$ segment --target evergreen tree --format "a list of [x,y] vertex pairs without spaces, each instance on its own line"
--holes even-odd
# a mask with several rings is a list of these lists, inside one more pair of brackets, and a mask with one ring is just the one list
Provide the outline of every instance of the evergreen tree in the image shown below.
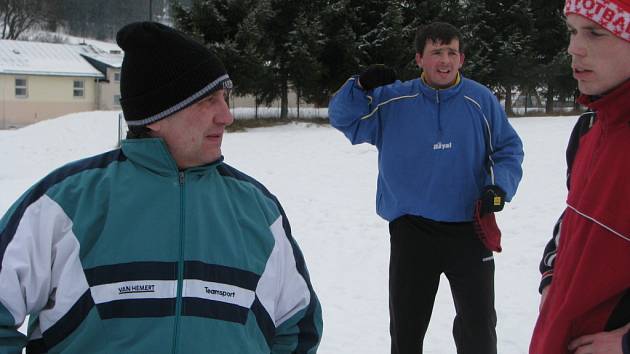
[[364,22],[367,32],[359,37],[360,42],[359,49],[362,54],[362,62],[368,65],[370,64],[381,63],[394,68],[397,72],[401,72],[414,58],[413,42],[405,35],[403,22],[402,9],[396,1],[383,2],[384,8],[370,20],[375,21],[379,21],[372,24]]
[[249,94],[254,96],[256,108],[265,101],[265,92],[273,89],[272,78],[271,63],[264,59],[263,53],[260,49],[260,45],[263,41],[265,34],[259,31],[258,22],[263,18],[269,17],[269,8],[261,6],[253,9],[242,22],[236,35],[236,45],[238,57],[235,55],[230,75],[235,83],[235,92],[239,95],[245,95]]
[[532,45],[533,18],[530,11],[528,0],[499,1],[495,0],[472,0],[467,2],[465,24],[462,28],[468,47],[464,69],[465,74],[499,92],[505,99],[505,111],[512,116],[512,95],[514,87],[526,87],[530,83],[526,80],[533,70]]
[[201,41],[213,49],[224,64],[234,83],[234,94],[239,95],[251,94],[259,97],[260,93],[254,85],[262,81],[264,70],[262,66],[262,60],[255,44],[261,40],[262,36],[258,33],[253,21],[256,16],[250,9],[254,6],[255,0],[220,0],[216,1],[192,0],[188,5],[179,1],[172,1],[171,8],[176,27]]
[[360,53],[357,42],[358,36],[353,26],[357,21],[355,13],[352,11],[348,0],[333,0],[321,7],[320,20],[322,25],[323,41],[318,61],[321,65],[320,85],[320,94],[313,98],[315,103],[326,106],[331,95],[352,75],[358,73],[362,65],[360,61]]
[[546,102],[545,110],[547,114],[553,112],[553,103],[557,96],[561,95],[565,97],[572,95],[577,88],[577,83],[573,79],[569,63],[570,59],[566,52],[568,41],[568,32],[562,16],[563,3],[544,0],[532,0],[531,3],[535,26],[538,30],[535,37],[534,53],[536,68],[535,80],[542,87]]
[[263,18],[259,25],[265,35],[265,45],[263,49],[263,59],[272,63],[271,70],[273,86],[266,94],[265,99],[267,103],[279,98],[280,100],[280,118],[285,120],[288,116],[288,95],[290,74],[289,72],[290,58],[286,49],[285,44],[289,42],[288,36],[295,28],[295,21],[299,16],[299,7],[300,1],[296,0],[262,0],[263,6],[268,2],[270,11],[266,13],[271,16]]
[[204,43],[213,44],[220,43],[229,38],[226,35],[228,31],[227,27],[227,20],[219,10],[224,8],[225,4],[221,4],[222,1],[193,0],[191,7],[186,8],[176,1],[173,5],[173,10],[176,27],[183,31],[188,33],[194,37],[200,38]]
[[414,29],[414,36],[416,29],[420,27],[436,21],[447,22],[457,27],[463,26],[463,16],[464,8],[463,1],[459,0],[443,0],[439,1],[423,0],[405,0],[398,1],[403,9],[404,22],[410,27]]
[[[506,111],[511,112],[511,97],[515,87],[525,91],[545,87],[550,95],[566,95],[572,89],[566,87],[566,55],[559,54],[558,44],[550,40],[560,38],[552,28],[558,24],[559,4],[545,3],[541,0],[443,0],[438,2],[426,0],[196,0],[180,0],[172,8],[177,27],[199,38],[217,51],[235,82],[235,94],[253,94],[259,103],[269,104],[279,98],[281,102],[282,118],[286,117],[288,104],[287,95],[290,86],[308,102],[325,105],[332,94],[349,76],[359,73],[367,64],[382,63],[394,67],[402,80],[417,77],[418,70],[413,59],[415,54],[414,37],[418,27],[436,21],[448,22],[462,29],[466,58],[464,74],[490,87],[506,99]],[[531,9],[530,1],[545,8]],[[540,14],[548,15],[544,21]],[[548,8],[557,9],[553,14]]]
[[[252,48],[259,54],[255,58],[264,64],[261,72],[264,78],[260,82],[261,75],[256,75],[258,82],[264,90],[260,94],[261,103],[271,104],[275,99],[280,99],[280,118],[285,120],[288,116],[288,93],[291,80],[301,79],[300,86],[304,81],[305,73],[292,73],[291,70],[296,68],[295,62],[298,55],[311,55],[307,48],[302,48],[307,52],[299,52],[291,47],[292,42],[303,41],[309,37],[306,32],[298,30],[298,20],[308,23],[305,10],[309,8],[308,1],[288,0],[262,0],[256,2],[251,6],[247,21],[247,27],[250,33],[241,33],[241,38],[251,38],[255,41]],[[309,40],[303,44],[312,44]]]
[[299,105],[300,99],[311,101],[318,96],[321,71],[321,64],[317,59],[323,43],[321,32],[321,24],[316,16],[312,16],[313,12],[302,9],[295,23],[295,29],[289,33],[286,49],[288,57],[288,63],[289,77],[297,96],[298,118],[299,116]]

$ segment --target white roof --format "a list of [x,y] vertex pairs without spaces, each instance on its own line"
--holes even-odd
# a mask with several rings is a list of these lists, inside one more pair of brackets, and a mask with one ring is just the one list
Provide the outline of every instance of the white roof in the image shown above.
[[6,40],[0,40],[0,73],[12,74],[37,75],[103,77],[103,74],[91,65],[79,54],[74,45],[34,42]]
[[74,48],[78,53],[98,61],[110,67],[117,68],[121,68],[124,54],[120,48],[116,44],[104,43],[107,45],[103,45],[104,42],[96,43],[85,42],[77,45],[73,45]]
[[68,35],[64,35],[64,40],[69,44],[75,44],[88,45],[96,48],[99,50],[107,52],[112,51],[122,51],[120,47],[116,43],[112,42],[101,41],[87,38],[70,36]]

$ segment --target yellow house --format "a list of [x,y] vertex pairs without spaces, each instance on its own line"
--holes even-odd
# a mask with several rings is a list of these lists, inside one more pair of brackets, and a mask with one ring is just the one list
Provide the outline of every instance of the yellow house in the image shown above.
[[[46,119],[70,113],[100,109],[117,109],[116,94],[119,99],[119,88],[120,64],[122,60],[122,53],[111,54],[101,53],[89,46],[5,40],[0,40],[0,128],[19,127]],[[99,66],[100,70],[95,65]]]
[[86,45],[84,44],[74,47],[84,59],[103,74],[104,78],[98,81],[97,90],[97,110],[121,110],[120,101],[120,82],[123,53],[117,45],[113,44],[99,42],[99,48],[91,44]]
[[[120,110],[120,80],[123,52],[116,44],[89,40],[81,44],[62,44],[5,40],[0,40],[0,129],[20,127],[40,121],[76,112],[98,110]],[[255,112],[261,117],[279,117],[280,103],[278,99],[268,107],[256,106],[254,96],[232,96],[230,103],[236,119],[254,117]],[[298,117],[297,98],[294,91],[289,90],[289,115]],[[315,107],[300,100],[299,109]],[[305,111],[300,111],[300,117],[305,117]]]

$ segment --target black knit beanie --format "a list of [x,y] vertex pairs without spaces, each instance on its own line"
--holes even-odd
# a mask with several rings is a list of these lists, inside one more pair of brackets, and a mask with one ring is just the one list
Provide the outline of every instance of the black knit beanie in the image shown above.
[[122,64],[120,88],[121,94],[120,103],[128,126],[143,126],[162,119],[189,106],[219,89],[231,88],[232,84],[221,62],[212,51],[173,28],[154,22],[137,22],[125,26],[117,34],[117,43],[125,53]]

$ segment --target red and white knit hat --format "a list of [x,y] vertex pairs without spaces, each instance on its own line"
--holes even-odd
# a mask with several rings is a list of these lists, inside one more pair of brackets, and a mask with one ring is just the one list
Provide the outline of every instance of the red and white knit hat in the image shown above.
[[600,25],[604,28],[608,30],[616,36],[630,42],[630,0],[566,0],[564,11],[565,16],[571,14],[575,14],[580,15]]

